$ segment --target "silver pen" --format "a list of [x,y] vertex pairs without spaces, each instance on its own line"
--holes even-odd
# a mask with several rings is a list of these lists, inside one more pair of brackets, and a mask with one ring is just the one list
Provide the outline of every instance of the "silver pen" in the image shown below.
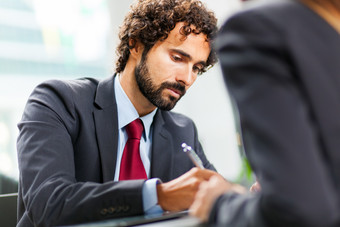
[[186,143],[182,143],[183,152],[187,153],[187,154],[192,161],[196,166],[197,167],[203,169],[205,169],[203,164],[201,160],[194,150],[193,150],[190,145],[189,147]]

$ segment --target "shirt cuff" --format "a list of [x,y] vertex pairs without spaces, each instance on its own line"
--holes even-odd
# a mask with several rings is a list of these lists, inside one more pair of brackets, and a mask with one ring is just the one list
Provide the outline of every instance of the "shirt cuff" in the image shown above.
[[144,213],[147,214],[161,213],[163,212],[162,208],[158,205],[157,189],[156,185],[162,182],[161,181],[161,180],[157,178],[153,178],[146,181],[145,182],[142,189],[143,203]]

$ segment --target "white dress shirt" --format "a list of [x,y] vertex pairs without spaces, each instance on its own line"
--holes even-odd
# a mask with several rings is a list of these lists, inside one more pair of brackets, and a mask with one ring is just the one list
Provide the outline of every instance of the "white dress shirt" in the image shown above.
[[[157,109],[146,115],[140,118],[137,111],[131,102],[121,86],[119,79],[119,73],[115,78],[115,94],[117,106],[118,118],[118,126],[119,130],[118,139],[118,148],[117,156],[116,169],[114,179],[115,181],[119,181],[119,177],[121,160],[125,144],[128,138],[125,128],[126,125],[138,118],[142,120],[144,127],[143,135],[142,135],[140,143],[140,154],[148,179],[150,175],[150,160],[151,156],[152,134],[153,129],[152,125],[153,119]],[[144,212],[149,213],[162,212],[159,206],[157,206],[158,201],[157,196],[156,184],[161,181],[158,179],[150,179],[145,182],[143,189],[143,200]]]

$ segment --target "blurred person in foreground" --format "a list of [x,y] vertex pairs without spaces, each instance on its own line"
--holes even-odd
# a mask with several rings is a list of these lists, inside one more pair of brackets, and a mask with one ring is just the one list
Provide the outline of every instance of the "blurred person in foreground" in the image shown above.
[[239,111],[244,145],[246,154],[262,189],[258,193],[240,194],[232,192],[234,186],[218,176],[210,178],[208,182],[202,183],[189,212],[212,225],[240,227],[247,226],[278,226],[321,227],[340,226],[340,52],[340,0],[276,0],[271,2],[259,3],[250,1],[251,6],[233,16],[223,25],[217,40],[217,48],[225,80],[229,91],[236,101]]
[[[20,174],[18,212],[18,226],[50,226],[72,224],[118,217],[138,215],[166,211],[181,211],[189,208],[200,183],[217,174],[213,166],[204,155],[194,123],[187,117],[170,111],[194,82],[199,75],[215,64],[216,59],[210,45],[217,32],[215,15],[198,0],[140,0],[133,4],[120,29],[120,43],[117,49],[118,57],[115,75],[102,81],[91,78],[85,78],[67,81],[55,80],[47,81],[37,86],[29,98],[21,120],[18,125],[20,132],[17,143]],[[180,147],[184,141],[193,148],[204,163],[205,170],[196,168]]]

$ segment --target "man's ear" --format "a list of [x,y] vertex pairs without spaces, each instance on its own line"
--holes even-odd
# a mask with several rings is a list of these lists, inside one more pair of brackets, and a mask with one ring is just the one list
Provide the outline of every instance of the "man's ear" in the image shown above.
[[140,59],[142,55],[143,50],[143,46],[142,43],[137,40],[136,40],[132,38],[130,38],[129,41],[130,50],[130,54],[133,58],[138,59]]

